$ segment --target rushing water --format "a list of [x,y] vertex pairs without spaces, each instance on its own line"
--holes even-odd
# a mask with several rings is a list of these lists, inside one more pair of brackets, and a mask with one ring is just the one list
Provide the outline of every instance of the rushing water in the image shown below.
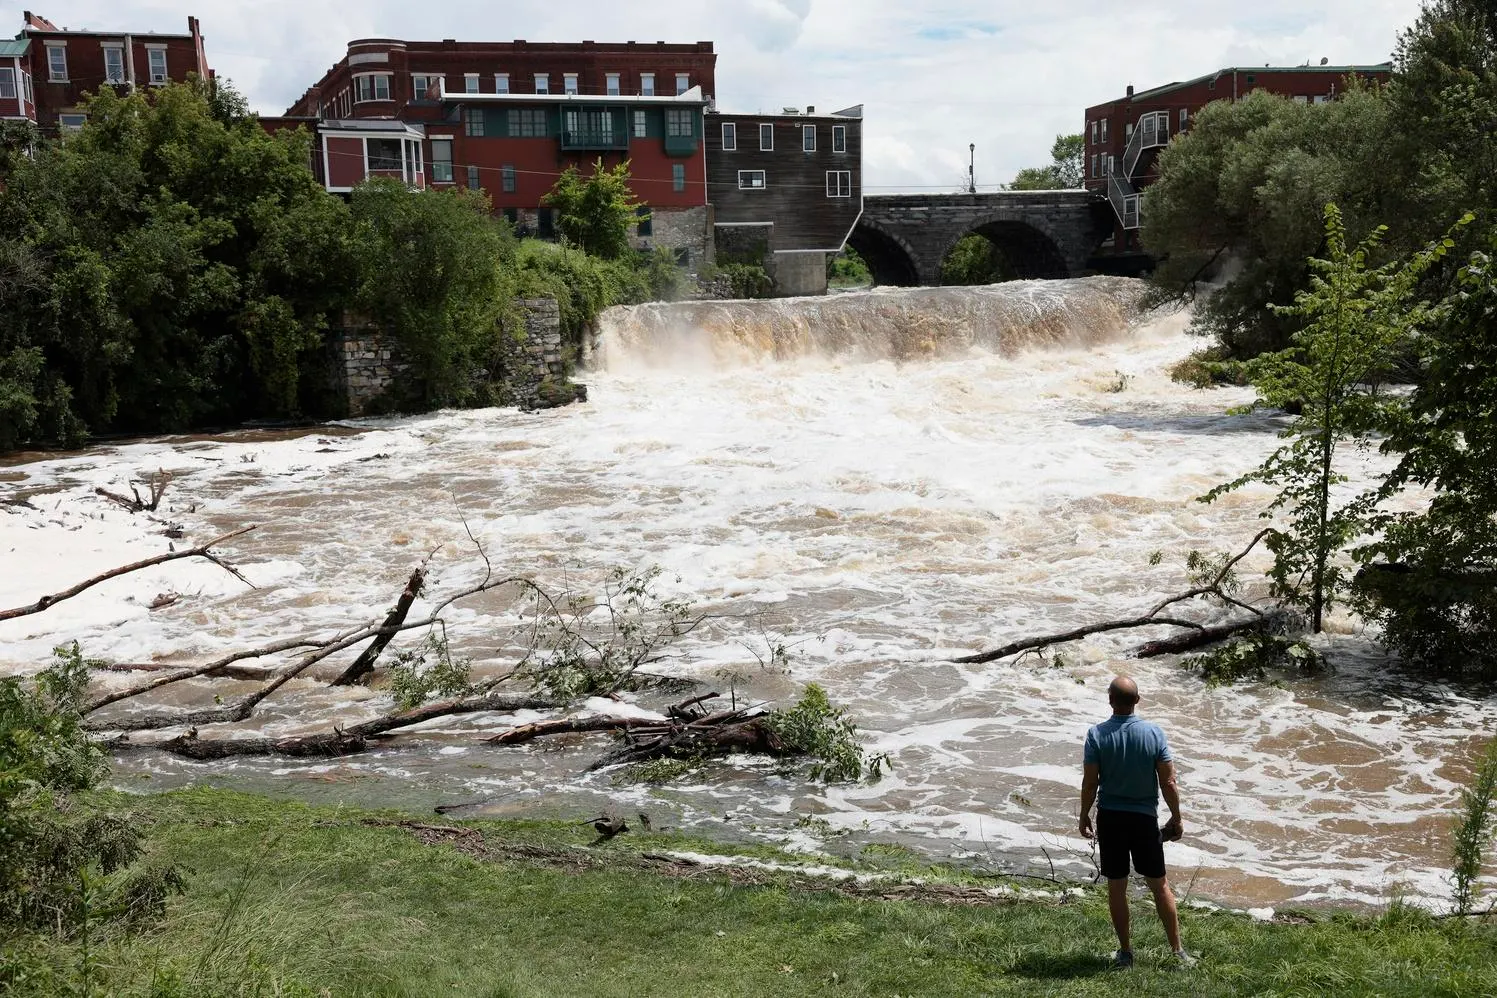
[[[1189,844],[1171,848],[1172,863],[1197,892],[1253,907],[1316,898],[1376,900],[1397,886],[1428,898],[1441,895],[1450,809],[1477,738],[1497,720],[1494,700],[1391,676],[1372,642],[1338,619],[1327,642],[1340,667],[1327,680],[1209,690],[1172,660],[1130,661],[1126,650],[1145,635],[1095,638],[1063,655],[964,668],[942,660],[1015,636],[1132,612],[1183,586],[1187,550],[1237,548],[1257,530],[1262,493],[1244,492],[1207,507],[1193,497],[1254,465],[1275,444],[1273,418],[1225,415],[1243,391],[1192,392],[1168,381],[1166,367],[1191,349],[1179,316],[1131,327],[1132,283],[1095,279],[968,289],[885,292],[786,302],[648,306],[609,313],[587,405],[547,412],[467,411],[278,434],[249,432],[108,446],[0,469],[0,487],[35,507],[0,506],[0,605],[15,605],[103,569],[165,550],[162,524],[126,514],[91,493],[161,467],[176,475],[164,515],[198,538],[253,522],[262,526],[233,549],[254,591],[207,564],[180,562],[113,582],[43,614],[0,624],[0,670],[35,668],[61,638],[79,638],[88,654],[120,661],[188,660],[308,630],[332,631],[383,613],[414,564],[434,551],[435,592],[464,584],[480,574],[463,519],[501,570],[586,588],[614,567],[662,566],[664,583],[716,615],[664,670],[717,682],[724,669],[744,673],[750,696],[782,699],[813,678],[853,709],[874,750],[893,753],[894,774],[875,786],[818,788],[751,760],[719,764],[688,785],[653,791],[578,775],[603,746],[598,739],[491,749],[477,739],[517,718],[487,716],[434,722],[422,738],[332,763],[261,759],[200,766],[143,750],[120,756],[120,779],[147,787],[209,782],[333,799],[419,806],[489,798],[493,813],[575,813],[603,802],[648,808],[709,830],[806,842],[797,818],[815,814],[848,838],[902,841],[941,855],[965,854],[1086,868],[1073,827],[1081,734],[1106,713],[1104,684],[1116,668],[1139,677],[1146,714],[1168,728],[1180,759]],[[378,707],[367,691],[334,691],[300,680],[266,705],[248,731],[307,732]],[[503,667],[514,606],[503,592],[452,611],[449,632],[481,672]],[[170,702],[197,705],[249,685],[225,681],[175,689]],[[756,655],[780,638],[792,649],[790,676],[760,670]],[[176,605],[150,612],[153,596],[179,592]]]

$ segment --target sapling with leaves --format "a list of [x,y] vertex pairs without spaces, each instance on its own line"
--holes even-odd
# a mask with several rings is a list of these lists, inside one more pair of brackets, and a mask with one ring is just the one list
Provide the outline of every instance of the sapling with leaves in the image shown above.
[[1308,261],[1312,272],[1309,286],[1278,311],[1303,323],[1286,350],[1261,355],[1246,363],[1245,371],[1259,398],[1248,408],[1270,408],[1296,413],[1279,435],[1286,441],[1256,469],[1205,494],[1206,503],[1256,481],[1278,490],[1262,516],[1284,523],[1270,531],[1267,542],[1275,560],[1269,573],[1274,595],[1288,604],[1306,609],[1313,632],[1321,632],[1325,615],[1342,596],[1348,580],[1335,556],[1366,530],[1379,496],[1373,491],[1338,500],[1336,493],[1347,479],[1337,468],[1337,453],[1344,444],[1364,445],[1383,422],[1392,399],[1381,387],[1399,345],[1432,322],[1439,307],[1417,300],[1416,285],[1455,245],[1452,235],[1473,221],[1469,214],[1457,222],[1448,236],[1405,260],[1374,267],[1368,262],[1387,232],[1381,226],[1355,247],[1349,247],[1339,208],[1329,203],[1325,209],[1326,256]]

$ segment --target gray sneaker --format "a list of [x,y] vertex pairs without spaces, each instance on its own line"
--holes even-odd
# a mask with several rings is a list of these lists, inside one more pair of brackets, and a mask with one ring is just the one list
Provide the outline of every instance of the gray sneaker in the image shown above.
[[1131,950],[1117,950],[1110,965],[1110,969],[1116,970],[1131,969],[1134,965],[1134,959]]
[[1174,952],[1172,956],[1172,965],[1178,969],[1190,969],[1195,968],[1198,964],[1198,959],[1183,949]]

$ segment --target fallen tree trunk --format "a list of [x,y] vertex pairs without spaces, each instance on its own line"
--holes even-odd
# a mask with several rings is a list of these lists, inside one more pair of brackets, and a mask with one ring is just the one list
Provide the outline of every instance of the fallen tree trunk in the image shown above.
[[633,729],[659,729],[670,722],[659,719],[591,715],[567,717],[530,723],[506,730],[485,740],[490,744],[501,745],[514,745],[527,743],[537,738],[560,734],[605,732],[616,733]]
[[424,589],[426,574],[424,568],[417,568],[412,574],[396,605],[383,622],[380,632],[360,656],[338,677],[329,685],[336,686],[348,686],[359,682],[372,672],[379,657],[404,622],[414,601]]
[[172,561],[195,557],[211,561],[248,585],[255,588],[239,571],[212,553],[212,548],[256,529],[254,524],[222,535],[196,547],[157,556],[116,568],[86,580],[66,590],[42,597],[32,604],[0,611],[0,622],[41,612],[108,580]]
[[1188,651],[1221,641],[1238,634],[1266,629],[1276,617],[1253,617],[1191,631],[1158,640],[1147,642],[1135,649],[1133,653],[1136,658],[1148,658]]
[[989,651],[956,658],[950,661],[959,664],[982,664],[1013,655],[1075,640],[1095,634],[1123,630],[1165,625],[1197,630],[1203,630],[1205,625],[1185,619],[1165,617],[1143,616],[1088,625],[1065,632],[1043,635],[1022,639]]

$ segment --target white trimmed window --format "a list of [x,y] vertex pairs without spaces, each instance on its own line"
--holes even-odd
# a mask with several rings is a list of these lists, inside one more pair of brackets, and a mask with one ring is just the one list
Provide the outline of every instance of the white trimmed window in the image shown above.
[[736,151],[736,123],[730,122],[722,122],[722,147],[723,151]]
[[166,48],[148,45],[147,49],[149,82],[154,85],[163,85],[169,81]]
[[432,138],[431,143],[431,157],[432,179],[434,183],[454,183],[452,155],[452,138]]
[[17,95],[16,81],[14,69],[10,67],[2,67],[0,71],[0,99],[15,99]]
[[850,198],[852,194],[851,171],[826,171],[826,197],[831,198]]
[[808,152],[815,152],[817,147],[817,142],[816,125],[802,125],[803,135],[803,151]]
[[495,73],[495,92],[499,94],[506,94],[510,93],[510,78],[508,73]]
[[738,175],[738,189],[743,190],[758,190],[766,188],[766,172],[762,170],[739,170]]
[[832,128],[832,149],[833,153],[846,153],[847,149],[846,140],[846,125],[834,125]]
[[1099,143],[1099,125],[1098,121],[1094,120],[1090,122],[1090,143],[1094,145]]
[[579,75],[576,73],[564,73],[564,93],[568,95],[577,95],[579,92]]
[[640,92],[641,96],[655,96],[655,73],[641,73],[640,78]]
[[635,138],[643,138],[647,137],[647,118],[645,110],[635,110],[633,114],[633,134]]
[[123,46],[119,44],[104,44],[102,48],[104,63],[104,83],[119,85],[126,83],[124,52]]
[[1190,113],[1188,108],[1180,108],[1178,118],[1178,128],[1182,132],[1188,128]]
[[65,42],[46,44],[48,63],[49,82],[68,82],[68,72]]
[[536,73],[534,76],[534,92],[537,94],[549,94],[549,73]]
[[685,73],[678,73],[675,78],[676,80],[676,94],[679,95],[685,94],[691,87],[689,74]]
[[1108,119],[1105,118],[1100,121],[1101,142],[1105,143],[1108,141],[1108,137],[1109,128]]
[[476,94],[480,92],[480,81],[479,74],[474,73],[472,74],[465,74],[465,93],[472,94]]
[[64,136],[81,131],[86,121],[86,115],[79,113],[65,113],[59,115],[59,122],[60,130]]
[[355,76],[355,103],[370,101],[388,101],[390,97],[390,74],[365,74]]
[[774,148],[774,138],[773,125],[769,123],[761,123],[759,127],[759,145],[761,151],[772,151]]
[[605,75],[606,85],[606,96],[620,96],[621,92],[621,74],[617,73],[608,73]]
[[432,87],[441,77],[425,74],[414,74],[412,78],[412,91],[413,99],[418,101],[430,99],[428,95]]

